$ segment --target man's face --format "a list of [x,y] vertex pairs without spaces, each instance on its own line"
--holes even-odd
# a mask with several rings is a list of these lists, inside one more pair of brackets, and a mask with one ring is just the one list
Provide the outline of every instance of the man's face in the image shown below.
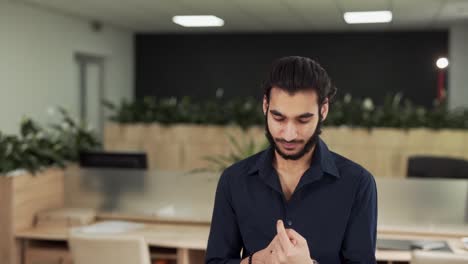
[[308,90],[300,91],[292,95],[276,87],[272,87],[270,94],[270,103],[264,97],[263,106],[263,110],[266,116],[266,135],[271,144],[284,159],[298,160],[311,150],[318,140],[318,133],[322,119],[325,120],[328,112],[328,103],[323,104],[321,111],[322,116],[319,115],[318,94],[313,90]]

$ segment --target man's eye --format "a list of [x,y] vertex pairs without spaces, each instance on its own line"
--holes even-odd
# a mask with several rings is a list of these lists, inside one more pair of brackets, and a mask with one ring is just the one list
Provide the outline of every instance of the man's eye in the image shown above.
[[284,118],[279,118],[275,117],[274,119],[277,121],[282,122],[280,121],[284,121]]
[[309,122],[311,120],[309,119],[299,119],[299,123],[300,123],[304,124]]

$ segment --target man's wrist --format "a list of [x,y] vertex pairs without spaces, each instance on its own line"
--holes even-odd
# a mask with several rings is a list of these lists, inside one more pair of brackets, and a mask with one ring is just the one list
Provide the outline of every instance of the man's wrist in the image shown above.
[[254,252],[250,254],[248,258],[248,264],[252,264],[253,263],[252,259],[254,254],[256,253]]
[[263,251],[256,251],[258,252],[254,252],[247,257],[241,260],[241,264],[266,264],[261,256],[261,252]]

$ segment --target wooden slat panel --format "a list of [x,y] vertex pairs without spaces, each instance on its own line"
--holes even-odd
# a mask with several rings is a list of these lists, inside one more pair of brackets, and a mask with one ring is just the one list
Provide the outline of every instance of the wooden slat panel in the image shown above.
[[19,243],[15,240],[14,235],[16,231],[32,227],[34,223],[34,218],[36,213],[45,209],[58,208],[64,205],[64,171],[55,167],[34,175],[27,174],[10,177],[0,176],[0,206],[1,210],[0,219],[0,263],[19,263],[20,257]]
[[14,241],[13,234],[12,220],[11,222],[13,212],[12,209],[12,179],[0,175],[0,208],[1,212],[0,217],[0,263],[12,263],[13,259],[14,252],[12,247]]
[[13,216],[14,222],[14,230],[20,230],[32,226],[34,222],[34,217],[37,212],[47,209],[64,207],[64,175],[63,170],[53,168],[34,176],[30,175],[26,175],[19,177],[15,177],[13,182],[14,196],[13,204],[14,208],[14,212]]
[[[231,151],[232,147],[226,135],[232,135],[244,145],[252,138],[259,147],[266,141],[263,127],[254,127],[246,131],[234,126],[194,125],[184,125],[162,126],[158,124],[142,125],[119,125],[111,123],[106,126],[106,133],[110,138],[104,138],[106,149],[113,150],[140,150],[148,153],[149,168],[153,169],[185,171],[208,166],[202,157],[217,155],[228,155]],[[468,132],[463,130],[449,130],[445,129],[437,131],[426,129],[414,129],[406,130],[387,128],[376,128],[371,130],[342,127],[325,127],[321,137],[325,140],[330,149],[362,165],[377,177],[383,177],[404,178],[406,174],[407,160],[410,155],[417,154],[430,154],[451,157],[468,158]]]

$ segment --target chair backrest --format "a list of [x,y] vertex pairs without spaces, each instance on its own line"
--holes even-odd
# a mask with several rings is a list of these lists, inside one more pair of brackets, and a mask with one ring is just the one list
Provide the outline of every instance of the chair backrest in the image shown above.
[[421,251],[417,250],[412,252],[412,258],[410,263],[413,264],[468,264],[468,255],[459,255],[451,253],[446,252],[428,251]]
[[410,177],[433,178],[449,178],[468,179],[468,161],[461,159],[447,157],[429,156],[413,156],[408,158],[407,176]]
[[71,251],[74,264],[150,264],[150,256],[148,246],[142,237],[131,237],[119,235],[100,235],[80,234],[77,232],[71,232],[69,239],[69,244]]

